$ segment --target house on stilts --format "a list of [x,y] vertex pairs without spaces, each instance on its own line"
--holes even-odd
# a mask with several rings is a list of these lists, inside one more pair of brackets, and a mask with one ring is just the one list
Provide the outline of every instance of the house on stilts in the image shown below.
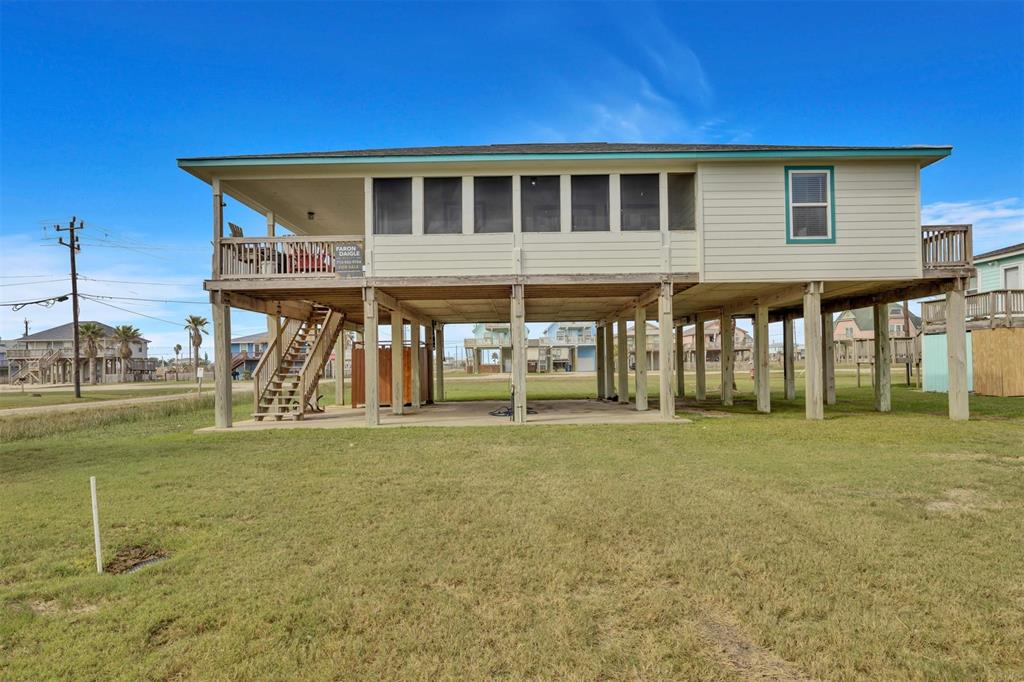
[[[802,319],[806,361],[804,396],[807,419],[821,419],[834,394],[832,313],[871,306],[875,319],[876,409],[890,411],[889,303],[940,294],[946,297],[950,418],[968,418],[963,306],[966,284],[973,274],[970,225],[920,225],[921,170],[951,154],[947,146],[880,147],[583,143],[404,148],[178,159],[178,165],[212,187],[213,272],[205,284],[213,305],[216,363],[230,359],[232,308],[267,314],[270,343],[254,373],[256,419],[301,417],[343,328],[358,334],[351,361],[369,426],[380,424],[382,403],[398,414],[444,398],[444,329],[451,323],[510,324],[514,421],[526,422],[526,323],[591,320],[596,324],[596,391],[647,411],[647,369],[643,353],[636,358],[634,395],[615,389],[628,385],[626,351],[627,319],[635,323],[637,347],[647,348],[648,319],[657,323],[657,346],[661,360],[683,354],[683,326],[715,320],[726,330],[736,317],[753,319],[757,408],[770,412],[768,322],[785,322],[785,399],[795,398],[794,325]],[[263,215],[258,235],[224,234],[223,205],[228,196]],[[721,402],[731,405],[734,368],[732,335],[723,334],[720,348]],[[231,426],[231,374],[216,373],[216,425]],[[679,362],[665,362],[658,379],[660,396],[686,393]],[[695,334],[695,397],[706,400],[705,335]],[[674,416],[674,400],[661,399],[657,408],[666,419]],[[391,325],[391,344],[379,343],[380,324]]]

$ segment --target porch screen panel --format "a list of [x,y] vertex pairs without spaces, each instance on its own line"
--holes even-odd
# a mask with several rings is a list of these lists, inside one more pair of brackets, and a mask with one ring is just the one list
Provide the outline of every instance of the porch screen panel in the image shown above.
[[668,196],[669,230],[695,230],[695,173],[669,173],[667,177],[668,181]]
[[512,177],[474,177],[474,221],[476,233],[505,233],[512,232]]
[[659,230],[660,226],[659,195],[659,179],[657,174],[624,174],[620,176],[621,200],[621,227],[623,231]]
[[583,175],[571,177],[572,231],[610,231],[609,210],[609,177],[605,175]]
[[462,180],[460,176],[453,178],[424,178],[424,233],[429,234],[441,234],[462,233]]
[[560,176],[522,176],[521,181],[522,225],[523,232],[560,232]]
[[373,183],[374,213],[374,234],[412,234],[412,187],[411,178],[388,178],[378,179],[374,178]]

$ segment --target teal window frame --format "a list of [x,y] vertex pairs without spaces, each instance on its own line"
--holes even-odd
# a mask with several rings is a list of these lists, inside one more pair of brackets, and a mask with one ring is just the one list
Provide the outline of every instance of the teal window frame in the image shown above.
[[[785,196],[786,236],[786,244],[836,244],[837,227],[836,223],[835,194],[835,173],[834,166],[784,166]],[[827,171],[829,187],[829,209],[830,233],[828,237],[796,237],[792,236],[791,216],[792,212],[791,200],[791,175],[793,171]]]

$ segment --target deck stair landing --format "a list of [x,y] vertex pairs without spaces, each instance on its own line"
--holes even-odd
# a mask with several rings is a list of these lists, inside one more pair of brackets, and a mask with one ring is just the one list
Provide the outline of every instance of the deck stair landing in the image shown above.
[[326,306],[313,306],[310,316],[304,320],[288,320],[279,337],[272,339],[254,372],[254,410],[252,415],[257,422],[271,417],[277,421],[284,419],[302,419],[316,390],[324,368],[344,324],[344,315]]

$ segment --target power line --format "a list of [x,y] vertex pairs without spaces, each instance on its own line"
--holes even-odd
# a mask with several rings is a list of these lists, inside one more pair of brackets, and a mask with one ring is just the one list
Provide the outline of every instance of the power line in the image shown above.
[[15,287],[49,283],[56,282],[62,282],[66,281],[66,278],[54,278],[56,279],[40,280],[28,282],[0,283],[0,287]]
[[114,280],[95,278],[82,275],[78,275],[80,279],[96,282],[127,284],[136,284],[160,286],[175,286],[180,287],[189,286],[188,283],[159,282],[130,280]]
[[71,295],[70,293],[58,296],[54,296],[31,301],[9,302],[0,303],[0,307],[11,307],[15,312],[28,305],[40,305],[44,307],[52,307],[55,303],[66,301]]
[[181,323],[160,318],[133,310],[115,305],[92,297],[81,293],[81,296],[96,303],[135,315],[144,317],[165,323],[175,325],[180,325]]
[[187,304],[193,304],[198,305],[209,304],[209,301],[181,300],[156,299],[137,297],[126,297],[90,294],[88,295],[94,298],[99,298],[115,300],[124,300],[145,302],[162,303]]

